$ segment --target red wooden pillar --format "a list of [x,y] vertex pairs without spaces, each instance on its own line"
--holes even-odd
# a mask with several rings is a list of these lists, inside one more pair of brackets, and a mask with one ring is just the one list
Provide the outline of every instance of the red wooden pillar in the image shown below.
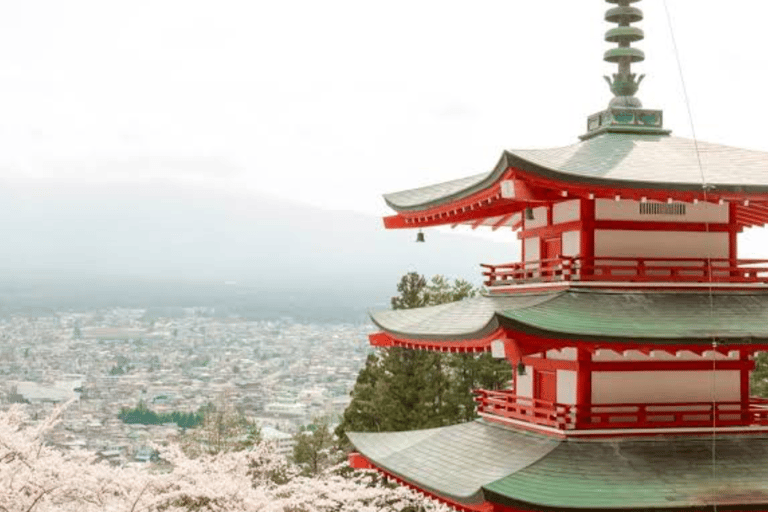
[[[736,268],[737,264],[738,255],[737,248],[738,225],[736,222],[736,204],[732,202],[729,206],[728,228],[729,232],[729,266]],[[738,272],[732,272],[731,276],[738,276]]]
[[749,352],[745,351],[740,351],[740,361],[743,363],[740,370],[740,389],[742,413],[742,420],[747,424],[751,423],[751,418],[748,412],[750,401],[750,371],[753,366],[749,364]]
[[[594,261],[595,253],[594,248],[595,210],[595,199],[582,199],[580,207],[580,215],[582,227],[581,231],[580,248],[580,255],[582,259],[582,266],[591,267],[594,265]],[[582,275],[589,275],[592,271],[581,272]]]
[[[547,259],[547,249],[546,238],[543,233],[539,233],[538,237],[539,243],[539,260],[543,260]],[[546,207],[546,220],[545,227],[549,227],[553,225],[553,205],[551,204]],[[545,271],[544,264],[540,264],[539,273],[543,276]]]
[[579,348],[577,351],[577,371],[576,394],[576,428],[580,428],[584,421],[585,414],[588,414],[591,405],[592,393],[592,357],[591,353],[584,349]]

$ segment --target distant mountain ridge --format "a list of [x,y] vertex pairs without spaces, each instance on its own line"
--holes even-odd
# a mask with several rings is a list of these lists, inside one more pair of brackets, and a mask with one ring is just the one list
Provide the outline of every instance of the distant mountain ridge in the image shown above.
[[[127,186],[91,186],[83,189],[50,187],[31,190],[3,189],[0,196],[6,207],[0,213],[0,231],[4,240],[4,250],[0,252],[0,298],[13,289],[45,299],[45,292],[29,292],[34,283],[55,283],[56,297],[67,303],[67,289],[72,289],[71,303],[85,303],[74,296],[110,290],[107,294],[119,300],[121,283],[160,288],[147,296],[167,296],[157,303],[181,306],[183,301],[204,299],[203,288],[226,295],[235,290],[241,295],[259,296],[259,302],[279,301],[277,309],[289,311],[303,304],[333,300],[358,307],[386,306],[400,276],[412,269],[428,275],[440,273],[479,282],[481,261],[510,261],[515,258],[511,232],[509,246],[473,237],[428,231],[426,244],[416,244],[414,231],[385,231],[380,218],[357,213],[326,210],[265,195],[212,191],[175,185],[133,185]],[[141,298],[141,289],[126,290],[123,301],[135,304]]]

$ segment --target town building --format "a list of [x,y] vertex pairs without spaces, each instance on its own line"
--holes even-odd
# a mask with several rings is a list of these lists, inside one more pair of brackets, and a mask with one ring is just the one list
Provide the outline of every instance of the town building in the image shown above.
[[261,437],[263,441],[272,447],[275,453],[287,458],[292,457],[295,444],[295,441],[292,435],[278,430],[272,427],[266,426],[261,428]]
[[632,64],[644,61],[644,53],[632,45],[645,37],[634,24],[644,17],[635,0],[606,0],[612,5],[604,19],[617,25],[606,32],[606,40],[617,45],[604,54],[619,69],[608,81],[614,96],[606,109],[588,117],[586,131],[577,143],[563,148],[505,151],[495,168],[487,173],[384,196],[395,214],[384,219],[389,229],[458,225],[519,230],[521,262],[483,265],[486,290],[481,296],[445,305],[371,314],[380,331],[370,336],[373,346],[449,352],[490,352],[509,361],[516,371],[508,390],[476,390],[478,420],[449,427],[409,432],[347,434],[358,451],[349,457],[354,468],[373,468],[460,511],[486,512],[592,510],[633,511],[768,510],[768,401],[749,395],[755,353],[768,349],[768,261],[738,259],[738,233],[768,223],[768,154],[676,137],[664,126],[662,110],[645,108],[636,96],[642,77],[632,72]]

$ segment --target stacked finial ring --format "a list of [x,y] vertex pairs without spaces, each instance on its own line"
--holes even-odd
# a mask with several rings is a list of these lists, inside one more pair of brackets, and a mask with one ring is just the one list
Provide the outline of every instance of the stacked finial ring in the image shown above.
[[638,77],[631,72],[631,64],[643,61],[646,55],[639,49],[630,45],[645,38],[642,29],[630,25],[643,20],[643,11],[630,5],[640,0],[605,0],[610,3],[619,5],[608,10],[605,16],[606,21],[619,24],[619,26],[608,30],[605,35],[605,40],[619,45],[615,48],[609,49],[604,56],[605,61],[618,64],[618,73],[614,74],[612,79],[605,77],[616,97],[611,102],[611,106],[642,107],[640,101],[634,97],[644,76]]

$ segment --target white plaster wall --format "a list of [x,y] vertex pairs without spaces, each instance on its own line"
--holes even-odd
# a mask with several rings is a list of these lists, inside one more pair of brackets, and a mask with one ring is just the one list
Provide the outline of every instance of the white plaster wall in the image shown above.
[[525,219],[525,215],[523,215],[524,223],[524,229],[532,229],[546,226],[548,218],[547,211],[547,207],[537,207],[533,208],[534,220],[529,220]]
[[705,352],[702,356],[697,355],[690,351],[680,351],[673,355],[663,351],[651,351],[650,355],[646,355],[636,350],[630,350],[622,352],[617,352],[612,350],[600,349],[593,354],[592,360],[598,362],[611,361],[634,361],[638,362],[647,361],[712,361],[713,359],[720,360],[739,360],[739,353],[736,351],[732,351],[727,355],[710,351]]
[[715,401],[740,401],[740,372],[736,370],[721,370],[719,371],[644,371],[632,372],[596,372],[592,374],[592,404],[639,403],[706,402]]
[[540,244],[539,237],[532,237],[524,239],[524,243],[525,261],[536,261],[540,260]]
[[576,392],[577,374],[575,371],[565,370],[557,370],[556,374],[557,386],[557,403],[572,405],[576,403]]
[[580,210],[581,200],[571,200],[554,204],[553,209],[553,224],[558,224],[580,220]]
[[729,234],[724,232],[685,232],[663,231],[658,232],[625,230],[595,230],[595,257],[659,257],[682,258],[727,258],[729,254]]
[[[628,200],[615,201],[608,199],[597,199],[595,205],[595,218],[599,220],[616,220],[669,222],[728,223],[729,217],[729,208],[727,204],[697,203],[699,204],[686,203],[686,215],[654,214],[639,214],[639,202]],[[647,201],[651,203],[659,203],[654,201]]]
[[581,249],[581,233],[578,231],[570,231],[562,233],[562,254],[565,256],[579,256]]
[[516,379],[516,394],[520,397],[532,398],[532,374],[533,372],[531,367],[526,367],[526,371],[524,375],[517,374]]
[[548,359],[560,360],[571,361],[577,361],[577,350],[574,348],[568,347],[561,350],[549,350],[546,355]]

